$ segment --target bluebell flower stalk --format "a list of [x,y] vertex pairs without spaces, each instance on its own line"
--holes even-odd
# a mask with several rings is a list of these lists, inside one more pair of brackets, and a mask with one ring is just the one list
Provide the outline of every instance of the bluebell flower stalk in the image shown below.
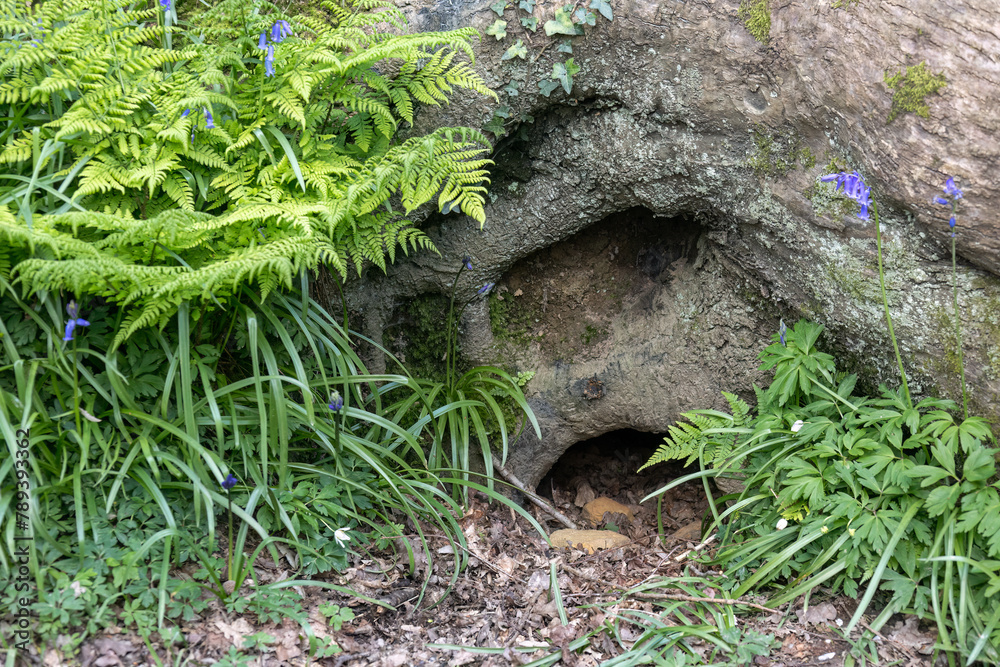
[[226,491],[228,504],[228,541],[227,564],[227,575],[228,579],[234,579],[233,568],[233,522],[232,501],[230,493],[231,489],[237,484],[238,479],[230,472],[220,486]]
[[844,195],[858,202],[861,206],[858,217],[864,220],[874,219],[876,235],[877,255],[879,282],[887,328],[893,347],[901,380],[904,396],[907,404],[913,406],[906,375],[894,330],[886,293],[882,255],[882,244],[879,218],[877,206],[870,198],[870,188],[865,183],[862,176],[856,171],[850,173],[844,172],[822,176],[820,180],[824,182],[836,181],[836,191],[842,191]]
[[937,196],[933,199],[938,204],[951,207],[951,214],[949,220],[949,225],[951,241],[953,278],[953,304],[957,353],[962,393],[963,412],[964,418],[968,419],[968,396],[964,371],[964,357],[958,298],[957,275],[956,227],[957,223],[956,218],[958,211],[958,200],[962,199],[963,193],[955,184],[953,177],[949,177],[943,188],[946,197]]

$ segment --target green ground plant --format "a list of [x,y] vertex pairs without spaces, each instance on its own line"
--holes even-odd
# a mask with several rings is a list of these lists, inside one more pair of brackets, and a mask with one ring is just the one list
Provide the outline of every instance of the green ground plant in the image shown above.
[[[734,476],[745,486],[744,492],[716,500],[706,484],[714,518],[709,530],[719,530],[722,543],[712,563],[726,571],[725,585],[735,599],[752,590],[768,591],[770,607],[822,589],[861,599],[845,630],[853,631],[880,592],[880,607],[867,627],[877,632],[894,613],[911,613],[935,622],[940,636],[936,647],[950,663],[1000,662],[1000,502],[995,440],[988,424],[952,401],[930,397],[913,401],[894,335],[882,273],[878,212],[857,172],[832,175],[842,190],[862,205],[860,217],[868,220],[869,208],[876,228],[880,280],[887,325],[901,374],[897,389],[882,388],[878,396],[855,395],[856,376],[838,372],[834,358],[816,348],[823,327],[802,320],[788,331],[782,326],[773,343],[761,353],[762,369],[774,369],[772,384],[757,391],[756,413],[748,422],[742,404],[736,403],[733,415],[698,410],[674,430],[649,463],[668,458],[696,458],[704,469],[669,486],[694,478]],[[961,193],[950,178],[938,203],[952,206],[952,230]],[[956,326],[959,305],[955,292]]]

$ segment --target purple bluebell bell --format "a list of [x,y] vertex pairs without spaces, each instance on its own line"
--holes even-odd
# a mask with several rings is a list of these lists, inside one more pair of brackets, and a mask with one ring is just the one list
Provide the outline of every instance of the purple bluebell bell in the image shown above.
[[266,40],[266,33],[261,31],[259,40],[258,49],[265,50],[267,45]]
[[211,112],[207,107],[203,107],[204,112],[206,120],[206,125],[207,129],[214,129],[215,127],[213,120],[213,117]]
[[470,256],[465,256],[462,261],[464,266],[466,269],[471,271],[473,268]]
[[782,318],[779,322],[779,339],[782,345],[786,347],[786,341],[787,327]]
[[944,188],[945,193],[957,199],[961,199],[963,195],[962,191],[955,185],[953,177],[949,177],[946,181]]
[[70,341],[74,339],[73,333],[76,326],[89,326],[91,322],[78,317],[78,310],[77,305],[73,299],[65,306],[70,319],[66,322],[64,341]]
[[182,117],[187,117],[190,113],[190,108],[186,108],[182,113]]
[[171,0],[160,0],[160,4],[164,11],[169,11],[171,7]]
[[278,20],[273,25],[271,29],[271,40],[275,43],[280,43],[288,36],[293,35],[290,25],[286,20]]
[[488,282],[481,287],[476,294],[481,295],[488,294],[492,290],[496,283]]
[[335,391],[330,394],[330,402],[327,407],[332,411],[336,412],[342,409],[344,405],[343,399],[339,392]]
[[265,74],[266,77],[270,77],[274,76],[274,69],[273,65],[274,61],[274,45],[269,45],[267,50],[267,54],[264,60],[265,68],[266,69]]
[[222,488],[227,491],[231,490],[238,482],[238,479],[231,473],[229,473],[225,480],[222,483]]
[[850,173],[844,172],[822,176],[820,180],[824,182],[836,181],[836,186],[835,190],[840,190],[847,196],[859,203],[861,207],[857,217],[865,220],[869,220],[870,188],[865,183],[862,177],[856,170]]

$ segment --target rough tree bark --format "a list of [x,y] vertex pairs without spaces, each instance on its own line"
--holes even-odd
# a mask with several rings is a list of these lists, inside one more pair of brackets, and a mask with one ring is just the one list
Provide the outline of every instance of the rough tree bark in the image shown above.
[[[485,301],[470,309],[462,328],[466,356],[538,372],[527,392],[543,423],[543,439],[521,438],[508,467],[531,485],[576,441],[621,427],[661,432],[685,410],[721,404],[720,389],[750,395],[751,384],[765,379],[756,371],[756,356],[779,325],[805,316],[828,326],[827,345],[870,385],[898,383],[882,319],[872,225],[859,219],[817,178],[830,170],[857,169],[867,179],[882,214],[887,276],[899,340],[916,390],[957,397],[948,210],[931,202],[949,175],[964,191],[957,232],[961,315],[966,340],[966,372],[977,413],[996,418],[1000,384],[1000,183],[997,179],[1000,85],[1000,8],[991,0],[957,2],[849,0],[834,8],[830,0],[772,1],[770,43],[755,41],[737,15],[739,0],[613,0],[614,21],[602,21],[572,42],[574,62],[580,66],[571,94],[540,95],[538,85],[565,58],[542,32],[521,30],[514,7],[506,10],[510,35],[502,42],[487,36],[478,47],[477,67],[510,109],[506,136],[497,143],[486,226],[459,215],[417,214],[443,254],[413,256],[381,276],[370,273],[349,290],[351,306],[364,314],[366,331],[376,336],[415,294],[445,292],[463,255],[472,255],[476,267],[462,294],[469,296],[486,280],[500,283],[492,329]],[[496,18],[487,0],[413,0],[402,4],[417,31],[473,25],[484,31]],[[893,98],[884,78],[921,63],[946,77],[947,86],[926,98],[928,118],[908,112],[887,123]],[[465,98],[448,107],[422,109],[416,125],[482,125],[492,119],[496,103]],[[529,47],[527,60],[499,58],[518,37]],[[558,5],[540,1],[533,12],[544,24]],[[599,399],[583,395],[599,382]]]

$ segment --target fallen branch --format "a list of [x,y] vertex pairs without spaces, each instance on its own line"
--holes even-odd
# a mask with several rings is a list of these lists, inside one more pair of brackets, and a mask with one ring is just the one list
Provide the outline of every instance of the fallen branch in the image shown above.
[[502,477],[521,492],[533,503],[544,511],[550,514],[561,523],[568,528],[576,530],[577,526],[567,517],[554,508],[553,506],[544,499],[528,489],[518,478],[503,467],[494,455],[492,461],[494,469],[499,472]]

